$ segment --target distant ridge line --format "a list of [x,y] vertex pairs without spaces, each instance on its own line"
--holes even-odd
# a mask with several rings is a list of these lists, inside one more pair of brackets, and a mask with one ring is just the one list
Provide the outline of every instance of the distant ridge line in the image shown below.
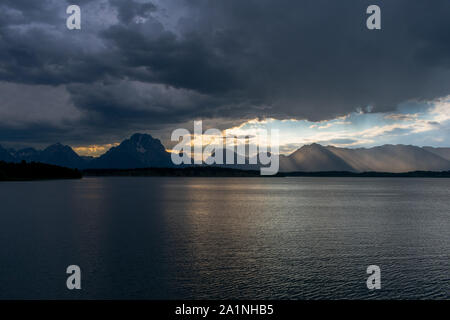
[[[433,172],[445,172],[450,170],[450,148],[421,147],[410,145],[385,145],[368,148],[357,148],[353,149],[322,145],[314,143],[309,145],[305,145],[288,155],[279,155],[280,172],[305,172],[309,174],[313,172],[346,172],[361,173],[367,176],[367,172],[388,173]],[[161,142],[150,135],[137,133],[113,147],[97,158],[80,156],[69,146],[58,143],[41,150],[27,148],[19,150],[7,149],[0,147],[0,161],[17,163],[22,161],[43,163],[78,169],[122,169],[145,168],[180,168],[172,163],[170,154]],[[250,158],[246,158],[246,164],[224,165],[215,165],[222,167],[251,171],[260,169],[261,165],[250,165]]]

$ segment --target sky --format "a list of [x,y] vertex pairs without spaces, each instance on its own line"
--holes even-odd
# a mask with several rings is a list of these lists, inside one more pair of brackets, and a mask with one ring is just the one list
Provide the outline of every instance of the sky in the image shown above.
[[[0,145],[12,147],[41,147],[57,142],[72,145],[79,154],[98,155],[136,132],[149,133],[158,138],[170,149],[173,145],[169,137],[176,128],[192,129],[194,120],[203,120],[204,127],[243,133],[255,128],[277,128],[281,134],[280,151],[288,153],[305,144],[316,143],[356,148],[388,144],[409,144],[450,147],[450,1],[394,0],[389,1],[341,0],[225,0],[70,0],[1,0],[0,5]],[[367,7],[375,3],[381,7],[381,30],[366,29]],[[67,6],[75,3],[81,7],[81,30],[67,30]]]

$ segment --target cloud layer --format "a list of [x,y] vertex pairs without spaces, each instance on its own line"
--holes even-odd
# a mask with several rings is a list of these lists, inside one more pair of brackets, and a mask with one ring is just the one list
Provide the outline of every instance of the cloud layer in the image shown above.
[[[412,100],[431,100],[448,95],[450,86],[450,4],[448,0],[424,1],[397,0],[379,3],[382,10],[382,30],[370,31],[365,28],[366,9],[373,1],[356,1],[218,0],[173,0],[155,1],[133,0],[70,1],[82,8],[82,31],[68,31],[65,26],[67,2],[54,0],[31,1],[17,0],[3,0],[0,5],[0,91],[2,95],[0,130],[3,142],[35,141],[37,131],[42,143],[55,142],[55,136],[71,144],[111,143],[136,131],[165,131],[195,119],[209,120],[212,126],[222,127],[224,122],[233,125],[253,118],[302,119],[313,121],[331,120],[359,109],[374,112],[393,112],[401,102]],[[19,88],[28,93],[17,98]]]

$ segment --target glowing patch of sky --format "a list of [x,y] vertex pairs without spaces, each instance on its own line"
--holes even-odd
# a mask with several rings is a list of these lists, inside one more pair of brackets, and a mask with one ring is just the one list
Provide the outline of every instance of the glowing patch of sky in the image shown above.
[[[370,113],[361,110],[339,118],[318,122],[291,119],[287,120],[270,119],[260,120],[254,119],[215,135],[204,135],[201,140],[199,136],[192,133],[189,144],[193,147],[196,142],[202,141],[204,147],[209,144],[222,147],[225,137],[232,135],[240,138],[235,140],[235,145],[256,143],[264,146],[265,137],[256,142],[255,135],[262,133],[263,138],[265,133],[271,130],[278,130],[280,138],[279,151],[283,154],[289,154],[304,145],[314,143],[350,148],[371,147],[386,144],[409,144],[419,146],[449,147],[450,135],[450,96],[429,102],[409,102],[400,105],[396,112],[386,113]],[[98,156],[115,144],[89,146],[76,148],[80,154]],[[190,154],[195,157],[201,157],[201,155]]]
[[263,121],[253,120],[243,124],[238,127],[230,129],[229,133],[243,135],[255,129],[278,129],[280,133],[280,153],[289,153],[306,144],[317,143],[324,145],[332,145],[342,147],[369,147],[386,144],[409,144],[421,146],[427,145],[448,147],[448,141],[450,141],[450,96],[430,102],[410,102],[400,105],[396,113],[370,113],[359,111],[340,118],[319,122],[312,122],[305,120],[285,120],[267,119]]

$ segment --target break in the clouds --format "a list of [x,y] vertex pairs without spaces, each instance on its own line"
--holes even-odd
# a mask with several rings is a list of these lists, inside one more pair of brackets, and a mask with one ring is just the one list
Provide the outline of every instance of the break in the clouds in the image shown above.
[[[449,0],[338,1],[326,0],[304,1],[270,0],[98,0],[63,1],[59,0],[3,0],[0,4],[0,139],[2,143],[29,142],[46,144],[57,140],[75,145],[104,144],[113,143],[136,131],[158,132],[161,137],[167,137],[169,130],[200,118],[216,127],[235,126],[252,119],[295,119],[294,123],[309,123],[308,129],[317,133],[317,138],[331,128],[348,126],[349,117],[357,117],[358,110],[370,111],[370,128],[362,136],[327,135],[329,144],[379,144],[388,140],[370,137],[370,131],[392,125],[392,133],[408,137],[407,143],[415,143],[421,137],[410,133],[416,129],[404,125],[410,111],[399,112],[399,108],[432,102],[450,94],[450,4]],[[82,30],[67,30],[66,25],[66,9],[69,4],[79,4],[82,10]],[[366,27],[366,8],[371,4],[378,4],[382,11],[382,30],[369,31]],[[442,124],[431,119],[427,125],[437,128]],[[285,120],[283,130],[290,129]]]
[[284,120],[268,119],[264,121],[252,120],[237,127],[231,128],[229,132],[238,135],[244,135],[257,129],[266,130],[276,129],[280,130],[280,153],[289,154],[305,144],[317,143],[349,148],[358,148],[386,144],[414,144],[420,146],[432,146],[447,147],[450,140],[450,96],[445,98],[425,103],[412,102],[401,104],[395,112],[379,113],[365,113],[361,111],[351,113],[340,118],[318,122],[313,122],[305,120]]

